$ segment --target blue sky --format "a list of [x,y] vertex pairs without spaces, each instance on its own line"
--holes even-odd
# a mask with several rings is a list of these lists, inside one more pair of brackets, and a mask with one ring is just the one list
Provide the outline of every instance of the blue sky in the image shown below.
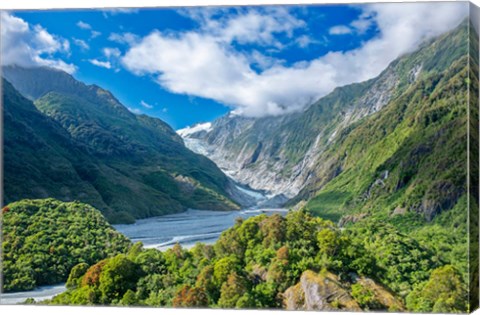
[[[314,100],[326,94],[337,86],[365,80],[375,76],[399,55],[414,49],[426,38],[435,36],[457,25],[466,16],[466,4],[437,4],[385,4],[354,6],[338,5],[263,7],[220,7],[212,8],[119,10],[109,11],[95,10],[15,11],[2,14],[2,59],[5,64],[15,63],[26,66],[49,65],[69,71],[78,79],[88,84],[93,83],[111,91],[131,111],[161,118],[176,129],[200,122],[210,121],[230,111],[243,115],[255,117],[284,114],[302,109]],[[412,25],[411,30],[404,24],[410,20]]]

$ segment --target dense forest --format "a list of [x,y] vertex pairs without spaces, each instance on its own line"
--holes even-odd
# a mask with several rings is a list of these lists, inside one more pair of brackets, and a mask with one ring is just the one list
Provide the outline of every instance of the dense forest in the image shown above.
[[41,285],[54,284],[62,282],[66,280],[72,268],[79,263],[92,264],[100,260],[126,251],[130,246],[130,241],[124,236],[111,227],[100,212],[91,206],[77,202],[64,203],[53,199],[45,199],[41,200],[24,200],[12,203],[2,209],[2,232],[3,236],[2,245],[2,262],[3,290],[7,292],[29,290]]
[[[286,217],[261,215],[244,220],[237,220],[235,226],[224,232],[213,246],[199,243],[189,251],[177,245],[163,253],[155,249],[143,249],[141,243],[136,244],[128,251],[92,264],[80,263],[73,268],[68,278],[67,291],[57,296],[46,304],[167,306],[172,307],[267,308],[279,308],[293,306],[297,309],[306,309],[310,293],[304,289],[308,284],[317,285],[327,292],[322,298],[322,310],[364,310],[464,312],[468,309],[466,280],[456,266],[458,261],[439,256],[434,249],[396,230],[392,225],[375,222],[363,223],[347,229],[339,229],[332,222],[311,216],[306,209],[289,212]],[[448,250],[449,243],[437,244]]]

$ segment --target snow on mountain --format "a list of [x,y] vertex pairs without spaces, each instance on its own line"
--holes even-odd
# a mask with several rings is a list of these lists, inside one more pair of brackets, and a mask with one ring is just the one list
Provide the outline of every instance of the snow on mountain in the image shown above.
[[177,130],[177,134],[184,138],[189,136],[190,135],[203,131],[206,132],[208,132],[212,130],[212,124],[209,122],[205,122],[207,123],[202,123],[195,125],[191,127],[187,127],[182,129]]

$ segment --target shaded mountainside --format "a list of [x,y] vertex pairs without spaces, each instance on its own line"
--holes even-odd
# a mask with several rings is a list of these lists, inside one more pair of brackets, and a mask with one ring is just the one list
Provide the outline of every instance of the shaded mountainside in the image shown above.
[[[135,218],[141,218],[180,211],[189,208],[221,210],[237,209],[238,205],[228,197],[232,187],[231,182],[212,161],[187,149],[182,140],[169,126],[160,120],[143,115],[133,115],[107,91],[95,86],[87,86],[75,80],[65,73],[47,68],[32,68],[6,67],[4,74],[8,79],[14,79],[13,86],[19,85],[24,93],[37,98],[34,104],[22,96],[8,83],[4,83],[5,147],[5,202],[9,202],[26,198],[37,198],[54,197],[65,201],[78,200],[90,203],[103,211],[111,222],[128,222]],[[49,81],[54,82],[48,91]],[[61,81],[65,85],[58,87]]]
[[[368,81],[338,88],[307,108],[304,112],[282,117],[248,118],[229,115],[214,121],[208,130],[184,135],[187,145],[201,146],[209,157],[231,173],[234,178],[257,189],[264,189],[293,198],[287,205],[293,205],[301,201],[309,201],[308,207],[317,214],[336,221],[346,214],[368,215],[362,212],[381,212],[390,214],[417,213],[429,221],[443,210],[451,209],[465,192],[466,136],[468,77],[468,23],[464,22],[455,29],[422,45],[419,49],[394,61],[377,77]],[[358,220],[353,217],[346,217],[344,221]]]

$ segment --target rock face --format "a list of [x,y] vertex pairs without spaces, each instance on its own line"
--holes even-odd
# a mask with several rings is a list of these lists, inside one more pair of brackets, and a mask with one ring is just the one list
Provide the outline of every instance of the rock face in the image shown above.
[[315,273],[307,269],[301,276],[299,283],[287,289],[283,295],[284,307],[288,310],[299,310],[336,311],[340,310],[347,311],[378,310],[376,311],[404,311],[404,306],[400,299],[394,296],[388,289],[369,278],[361,277],[355,277],[355,285],[359,286],[370,295],[369,305],[362,305],[361,302],[356,300],[355,295],[352,291],[352,283],[343,283],[339,280],[338,276],[330,272]]
[[340,227],[343,227],[351,223],[355,223],[363,219],[369,215],[366,213],[360,213],[358,214],[346,215],[342,216],[338,223],[339,228]]
[[316,274],[312,271],[304,271],[298,284],[286,290],[284,294],[284,302],[286,310],[308,310],[331,311],[339,310],[350,311],[361,311],[359,304],[354,300],[347,290],[341,284],[337,276],[328,272],[324,274]]
[[304,112],[277,117],[249,118],[229,114],[216,120],[211,124],[202,124],[177,131],[184,139],[186,146],[194,152],[205,155],[211,159],[226,173],[240,183],[255,189],[267,191],[273,196],[282,196],[284,200],[296,196],[309,180],[313,169],[324,151],[344,129],[364,117],[375,113],[388,103],[398,83],[395,69],[389,68],[376,79],[335,89],[332,93],[314,103]]

